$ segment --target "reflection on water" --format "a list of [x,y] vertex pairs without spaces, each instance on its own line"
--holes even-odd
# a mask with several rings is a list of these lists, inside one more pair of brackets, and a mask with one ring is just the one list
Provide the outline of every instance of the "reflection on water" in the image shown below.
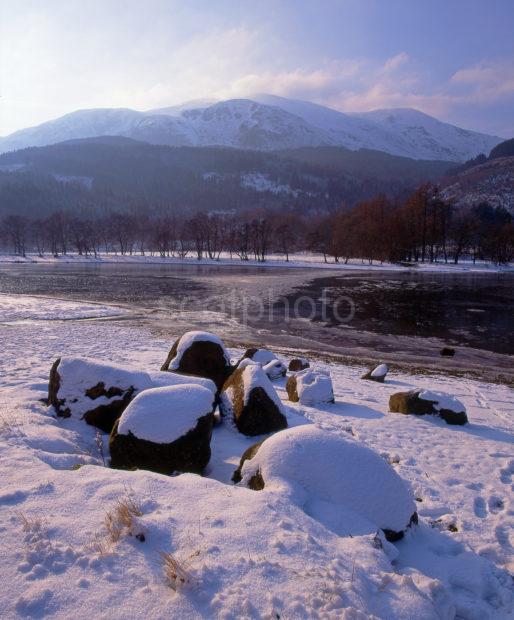
[[[205,328],[245,340],[263,334],[299,337],[321,344],[328,343],[332,346],[348,346],[351,335],[370,333],[374,348],[386,350],[389,345],[381,344],[380,335],[437,338],[449,343],[502,353],[514,353],[514,274],[448,274],[349,272],[337,275],[318,269],[260,268],[240,266],[184,265],[111,265],[105,264],[61,265],[8,265],[0,268],[0,293],[33,294],[64,298],[124,304],[176,332],[190,328]],[[345,316],[352,303],[355,311],[350,321],[342,323],[336,319],[334,308]],[[285,321],[288,310],[294,320]],[[299,316],[293,317],[295,307]]]

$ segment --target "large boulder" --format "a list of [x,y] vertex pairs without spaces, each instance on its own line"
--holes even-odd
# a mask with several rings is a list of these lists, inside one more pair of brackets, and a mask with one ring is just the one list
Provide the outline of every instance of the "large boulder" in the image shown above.
[[220,404],[221,413],[225,416],[232,416],[239,431],[245,435],[252,436],[270,433],[287,427],[287,420],[284,414],[283,406],[272,384],[260,364],[246,362],[241,368],[237,368],[225,384],[221,393]]
[[189,383],[196,383],[212,391],[216,390],[214,383],[206,379],[187,377],[176,373],[148,372],[128,369],[122,366],[104,363],[85,358],[61,357],[53,364],[50,373],[48,396],[48,404],[53,406],[58,417],[81,419],[105,432],[110,433],[115,422],[135,396],[142,391],[156,387]]
[[298,402],[303,405],[314,406],[319,404],[334,403],[334,397],[332,381],[329,373],[324,371],[318,370],[306,369],[288,377],[286,385],[289,401]]
[[309,361],[305,358],[294,358],[290,360],[288,370],[291,372],[298,372],[306,369],[310,367]]
[[406,392],[399,392],[391,395],[389,402],[389,408],[391,412],[396,412],[409,415],[434,415],[440,417],[449,424],[456,425],[466,424],[468,420],[465,407],[459,400],[452,396],[445,393],[425,390],[416,389]]
[[189,375],[207,378],[214,381],[219,391],[233,370],[229,356],[220,338],[212,333],[199,331],[189,331],[176,340],[171,349],[165,362],[160,371],[173,371]]
[[382,530],[389,541],[399,540],[409,525],[418,522],[415,503],[411,492],[406,484],[387,462],[375,452],[351,438],[324,431],[312,425],[305,425],[284,430],[249,448],[243,456],[240,466],[233,476],[242,485],[257,491],[263,489],[285,495],[309,514],[340,535],[357,535]]
[[364,374],[361,378],[367,380],[383,383],[389,370],[387,365],[383,363],[379,365],[372,370]]
[[201,473],[209,462],[211,453],[210,446],[213,425],[215,396],[212,391],[202,386],[191,384],[150,389],[141,393],[130,403],[114,426],[109,443],[112,467],[124,469],[146,469],[165,474],[171,474],[175,472],[188,472]]

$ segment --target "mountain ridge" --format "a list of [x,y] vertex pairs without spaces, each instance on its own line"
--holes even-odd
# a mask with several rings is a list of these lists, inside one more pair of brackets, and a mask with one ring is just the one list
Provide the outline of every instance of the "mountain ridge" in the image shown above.
[[501,138],[459,128],[412,109],[377,110],[360,114],[346,114],[314,103],[257,93],[248,99],[231,99],[214,103],[209,100],[196,100],[181,105],[141,112],[127,108],[102,108],[78,110],[34,127],[23,129],[0,139],[0,153],[35,146],[44,146],[68,140],[110,135],[118,135],[155,144],[174,146],[226,146],[243,149],[270,151],[304,147],[329,146],[343,147],[355,151],[364,148],[421,160],[440,160],[462,162],[489,151],[500,142]]

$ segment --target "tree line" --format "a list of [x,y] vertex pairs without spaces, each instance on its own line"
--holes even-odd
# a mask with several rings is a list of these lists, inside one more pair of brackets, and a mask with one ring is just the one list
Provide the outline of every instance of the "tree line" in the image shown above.
[[98,256],[104,253],[184,258],[190,256],[219,260],[222,254],[235,258],[264,262],[271,253],[281,253],[288,261],[291,253],[305,251],[321,253],[326,261],[347,262],[352,258],[359,258],[370,264],[378,262],[458,262],[464,257],[502,264],[514,260],[514,221],[506,209],[482,203],[472,208],[457,207],[441,196],[436,186],[424,184],[404,200],[397,202],[382,195],[361,202],[351,208],[343,206],[333,212],[301,214],[292,210],[263,209],[234,212],[198,212],[190,217],[178,216],[165,208],[148,210],[112,211],[100,215],[73,213],[59,210],[44,218],[36,220],[13,214],[4,217],[0,224],[0,240],[4,249],[21,256],[33,251],[41,256],[50,255],[58,257],[73,252],[85,256]]

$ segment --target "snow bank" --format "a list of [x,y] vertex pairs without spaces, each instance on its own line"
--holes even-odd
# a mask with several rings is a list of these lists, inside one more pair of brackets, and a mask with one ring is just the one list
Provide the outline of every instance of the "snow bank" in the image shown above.
[[171,443],[195,427],[199,418],[212,412],[214,403],[214,395],[212,391],[199,385],[185,384],[150,389],[141,393],[130,403],[121,416],[118,425],[118,433],[125,435],[132,433],[135,437],[156,443]]
[[[285,493],[296,505],[303,506],[307,512],[341,535],[346,535],[363,526],[362,518],[373,527],[401,533],[408,525],[416,509],[411,493],[406,484],[378,454],[353,440],[321,430],[313,425],[305,425],[281,431],[264,441],[254,458],[245,462],[242,468],[242,484],[247,484],[250,479],[259,472],[265,484],[265,489]],[[353,520],[356,514],[360,517],[358,526]]]

